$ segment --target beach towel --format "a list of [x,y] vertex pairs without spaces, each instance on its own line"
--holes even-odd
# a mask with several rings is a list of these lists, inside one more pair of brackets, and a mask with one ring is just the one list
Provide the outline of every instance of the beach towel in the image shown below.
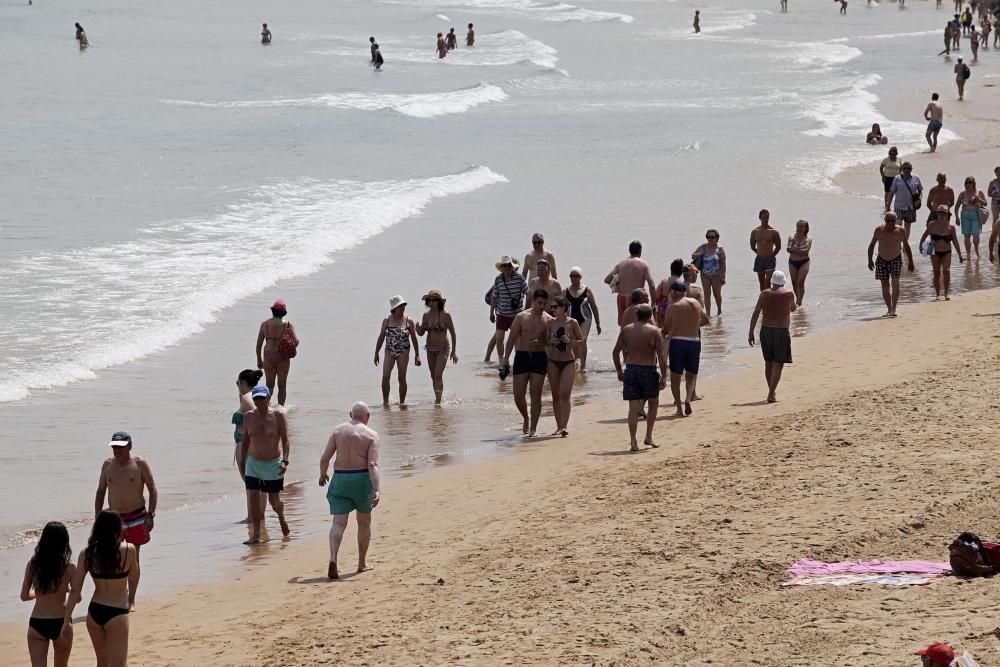
[[782,583],[782,586],[804,586],[827,585],[837,586],[871,584],[897,586],[927,585],[944,578],[945,573],[846,573],[842,574],[810,575],[799,575],[788,581]]
[[800,576],[850,574],[865,574],[880,573],[884,574],[899,573],[926,574],[950,573],[951,569],[949,562],[935,562],[919,560],[871,560],[865,561],[859,560],[828,563],[810,559],[800,559],[786,571],[790,574]]

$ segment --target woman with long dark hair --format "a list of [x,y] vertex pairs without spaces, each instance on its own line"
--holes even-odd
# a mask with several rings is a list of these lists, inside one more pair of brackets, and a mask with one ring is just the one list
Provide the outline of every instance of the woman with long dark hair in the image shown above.
[[99,667],[125,667],[127,662],[129,631],[129,590],[138,583],[139,573],[135,547],[123,541],[123,525],[119,513],[109,510],[102,510],[98,515],[86,547],[80,554],[72,586],[74,592],[66,611],[66,618],[71,618],[73,608],[82,599],[80,594],[86,575],[90,574],[95,586],[94,594],[89,605],[86,622]]
[[[234,461],[239,469],[239,458],[241,454],[241,445],[243,437],[243,427],[244,415],[255,408],[251,396],[251,390],[258,385],[264,374],[262,370],[245,369],[239,373],[236,383],[238,390],[239,409],[233,413],[231,422],[234,426],[234,434],[235,448]],[[249,506],[248,516],[238,523],[249,523]]]
[[43,529],[33,555],[27,564],[20,597],[22,601],[34,600],[34,605],[28,625],[27,642],[32,667],[46,667],[49,644],[54,645],[54,667],[67,667],[73,639],[71,619],[66,603],[76,569],[72,562],[72,552],[66,527],[61,522],[49,522]]

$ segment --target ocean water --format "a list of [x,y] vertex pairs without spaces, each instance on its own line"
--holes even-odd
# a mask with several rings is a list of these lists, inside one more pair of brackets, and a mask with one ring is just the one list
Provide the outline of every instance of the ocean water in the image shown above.
[[[810,221],[815,244],[806,306],[793,325],[799,335],[879,313],[881,295],[863,260],[880,209],[877,173],[869,196],[847,195],[832,182],[837,171],[883,157],[862,139],[874,121],[905,154],[924,147],[921,113],[932,88],[951,96],[951,69],[933,57],[943,16],[929,5],[853,4],[842,19],[833,3],[792,3],[788,15],[768,3],[739,0],[706,9],[689,2],[480,0],[304,1],[293,6],[231,1],[143,6],[112,0],[101,4],[0,3],[4,26],[0,167],[0,415],[12,436],[0,455],[0,570],[4,583],[21,575],[26,546],[44,522],[56,518],[80,526],[73,539],[80,544],[109,433],[127,428],[156,473],[161,493],[160,545],[144,550],[150,592],[177,582],[178,560],[196,561],[204,576],[242,558],[241,488],[232,464],[230,417],[237,371],[252,366],[257,325],[274,297],[284,297],[303,342],[289,382],[293,446],[290,501],[296,540],[322,527],[324,504],[313,472],[327,434],[355,399],[378,404],[380,372],[371,362],[378,327],[393,293],[408,297],[412,317],[425,290],[442,289],[458,326],[460,363],[446,372],[446,406],[435,410],[426,368],[410,368],[410,408],[374,412],[390,477],[522,447],[509,389],[481,359],[491,329],[482,299],[500,254],[524,255],[532,232],[543,231],[563,277],[578,263],[598,296],[607,327],[590,345],[594,371],[577,381],[578,402],[613,392],[614,303],[600,279],[639,237],[658,277],[675,256],[689,256],[710,226],[720,230],[730,263],[724,315],[706,329],[704,364],[710,373],[725,370],[729,353],[742,348],[757,287],[747,240],[760,208],[770,208],[776,229],[788,235],[799,217]],[[985,264],[954,273],[956,290],[994,286],[996,273]],[[927,298],[930,266],[918,259],[918,272],[904,281],[903,301]],[[434,37],[452,26],[461,47],[439,62]],[[380,73],[368,67],[368,35],[377,36],[387,63]],[[92,47],[81,53],[73,40],[73,21],[85,26]],[[477,45],[464,48],[464,25],[476,23]],[[702,8],[702,35],[689,31],[694,8]],[[273,45],[258,44],[262,21],[273,29]],[[960,125],[947,124],[943,147],[963,133]],[[0,614],[22,611],[14,598],[3,597]],[[980,69],[993,67],[991,52],[982,52]],[[916,170],[929,187],[934,175]]]

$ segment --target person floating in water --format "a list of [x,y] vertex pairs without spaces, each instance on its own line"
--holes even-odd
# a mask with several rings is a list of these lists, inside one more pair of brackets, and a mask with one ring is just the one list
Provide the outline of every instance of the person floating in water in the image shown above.
[[76,37],[75,37],[79,44],[80,50],[85,49],[90,45],[85,32],[81,25],[77,22],[75,23],[76,33]]
[[370,44],[371,58],[371,63],[374,65],[376,61],[376,54],[378,47],[374,36],[370,36],[369,40]]
[[457,36],[455,33],[455,29],[456,28],[452,27],[446,37],[447,48],[449,51],[457,48]]
[[380,70],[384,62],[379,46],[376,42],[373,46],[373,62],[375,70]]
[[442,33],[438,32],[437,35],[437,43],[436,47],[438,54],[439,59],[442,59],[446,57],[448,50],[447,45]]
[[268,27],[267,23],[262,23],[261,44],[265,45],[269,45],[272,40],[272,34]]
[[701,32],[700,25],[700,11],[696,9],[694,17],[693,24],[694,31],[696,34]]
[[475,42],[475,33],[473,24],[469,22],[468,29],[466,39],[468,47],[472,47]]

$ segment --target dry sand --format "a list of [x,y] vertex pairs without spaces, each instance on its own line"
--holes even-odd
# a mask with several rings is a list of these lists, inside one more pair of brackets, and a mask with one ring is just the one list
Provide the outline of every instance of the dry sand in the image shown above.
[[[623,403],[611,400],[575,410],[570,439],[537,441],[516,454],[480,464],[452,467],[388,484],[376,513],[371,572],[327,583],[325,539],[267,554],[266,564],[248,571],[236,563],[229,581],[149,600],[132,617],[131,663],[141,666],[544,664],[917,665],[913,650],[939,639],[971,652],[986,666],[1000,663],[1000,641],[991,633],[1000,622],[1000,581],[947,579],[927,587],[781,587],[786,568],[798,559],[911,558],[946,560],[949,541],[963,529],[1000,537],[1000,491],[993,474],[1000,463],[993,414],[1000,409],[1000,308],[995,291],[980,291],[938,304],[900,304],[901,318],[867,322],[794,340],[796,363],[787,370],[776,404],[769,406],[757,351],[738,359],[750,369],[702,381],[703,399],[690,419],[663,418],[656,428],[662,448],[628,455]],[[943,146],[938,155],[916,157],[917,171],[929,188],[935,170],[950,170],[954,185],[967,173],[988,176],[997,155],[976,151],[997,142],[995,130],[989,140]],[[23,625],[0,627],[0,663],[27,665]],[[878,182],[868,165],[845,174],[840,183],[851,192],[877,195]],[[997,93],[973,89],[961,112],[970,122],[984,119]],[[72,666],[94,663],[86,629],[78,623]],[[353,524],[341,554],[342,571],[356,559]],[[864,241],[860,241],[858,266],[863,267]],[[984,261],[979,271],[997,270]]]

